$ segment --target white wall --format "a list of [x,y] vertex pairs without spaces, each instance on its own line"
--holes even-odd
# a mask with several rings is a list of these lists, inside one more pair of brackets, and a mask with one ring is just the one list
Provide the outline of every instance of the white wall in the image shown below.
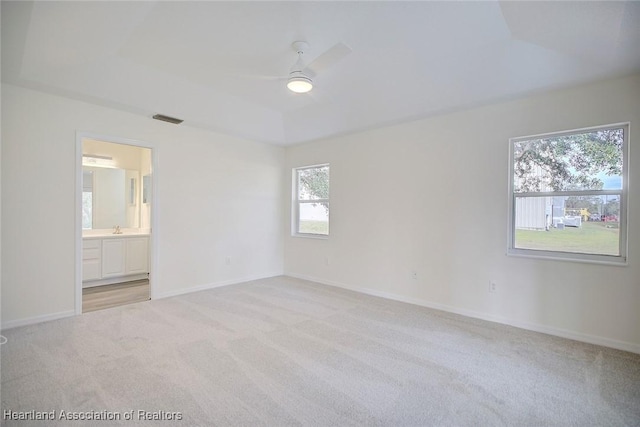
[[[329,162],[331,167],[331,237],[327,240],[290,237],[288,215],[285,227],[285,273],[296,276],[550,333],[640,352],[640,223],[640,168],[640,75],[609,81],[435,117],[406,124],[300,145],[287,150],[286,168]],[[506,256],[507,222],[508,138],[620,122],[631,121],[630,157],[629,265],[625,267],[511,257]],[[488,293],[490,279],[497,282],[497,293]],[[291,182],[286,182],[285,194],[291,195]],[[417,271],[418,280],[412,280],[412,271]]]
[[150,153],[141,156],[140,173],[140,180],[138,200],[140,207],[140,228],[145,229],[149,229],[151,226],[151,204],[152,188],[147,189],[149,199],[145,200],[144,196],[145,186],[144,182],[145,176],[149,175],[149,184],[151,181],[151,176],[152,172],[151,157]]
[[[145,141],[154,144],[158,157],[156,198],[158,202],[158,227],[153,231],[158,243],[158,270],[155,275],[155,294],[159,296],[175,294],[213,285],[281,274],[283,270],[283,149],[182,126],[173,125],[123,112],[7,85],[2,85],[2,289],[2,321],[4,327],[71,314],[74,310],[75,258],[76,131]],[[226,266],[225,257],[231,257],[231,264]]]
[[[158,151],[158,248],[157,295],[170,295],[222,283],[280,274],[284,270],[288,274],[511,324],[640,352],[640,228],[635,222],[640,216],[640,182],[636,168],[640,161],[636,124],[640,122],[640,75],[441,116],[406,124],[287,148],[285,163],[282,149],[166,123],[8,85],[2,85],[2,213],[2,327],[69,314],[74,310],[76,130],[151,142]],[[507,257],[507,139],[511,137],[625,121],[631,121],[631,137],[629,266],[622,267]],[[331,237],[327,240],[289,237],[290,171],[291,167],[331,162]],[[489,279],[498,282],[497,293],[488,294]]]

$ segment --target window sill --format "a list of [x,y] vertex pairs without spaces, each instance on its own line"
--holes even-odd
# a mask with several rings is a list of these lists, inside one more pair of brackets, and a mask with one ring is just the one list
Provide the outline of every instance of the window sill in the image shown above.
[[305,238],[321,240],[326,240],[330,239],[328,235],[311,234],[301,233],[292,233],[290,237]]
[[601,255],[556,252],[538,251],[519,249],[509,249],[506,254],[508,256],[526,258],[561,261],[616,266],[625,267],[629,265],[626,257],[620,257]]

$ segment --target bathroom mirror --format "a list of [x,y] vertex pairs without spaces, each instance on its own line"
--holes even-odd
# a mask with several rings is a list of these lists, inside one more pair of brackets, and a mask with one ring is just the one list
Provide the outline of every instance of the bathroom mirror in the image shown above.
[[83,229],[111,229],[118,224],[123,228],[138,228],[140,223],[140,203],[139,196],[140,192],[138,188],[140,181],[139,171],[114,168],[107,168],[83,166],[83,180],[82,217]]

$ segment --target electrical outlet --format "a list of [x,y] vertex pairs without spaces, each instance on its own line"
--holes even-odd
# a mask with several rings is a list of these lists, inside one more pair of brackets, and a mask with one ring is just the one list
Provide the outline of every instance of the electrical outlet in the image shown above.
[[497,290],[497,286],[496,282],[492,281],[490,281],[489,286],[489,292],[491,293],[495,293]]
[[413,280],[417,280],[418,279],[418,275],[416,271],[412,271],[412,278]]

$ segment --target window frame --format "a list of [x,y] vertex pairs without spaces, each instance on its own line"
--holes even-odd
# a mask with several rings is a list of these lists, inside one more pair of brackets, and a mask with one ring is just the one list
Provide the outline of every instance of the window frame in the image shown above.
[[[292,212],[291,235],[294,237],[302,237],[318,239],[328,239],[330,234],[330,227],[328,230],[327,234],[305,233],[300,233],[300,205],[304,203],[325,203],[330,206],[330,197],[325,199],[323,198],[303,200],[299,199],[299,171],[300,171],[325,167],[329,168],[329,190],[330,188],[330,163],[323,163],[321,164],[317,164],[292,168]],[[330,224],[330,208],[327,217],[327,223]]]
[[[590,127],[571,130],[510,138],[509,142],[508,211],[508,238],[507,255],[525,257],[615,265],[627,265],[628,245],[628,214],[629,156],[630,122],[623,122],[614,124]],[[514,146],[516,142],[537,139],[552,138],[613,129],[623,129],[622,155],[623,159],[622,166],[622,190],[587,190],[531,192],[514,192]],[[537,197],[556,197],[593,196],[619,195],[620,201],[619,226],[619,255],[592,254],[572,252],[515,248],[516,198]]]

